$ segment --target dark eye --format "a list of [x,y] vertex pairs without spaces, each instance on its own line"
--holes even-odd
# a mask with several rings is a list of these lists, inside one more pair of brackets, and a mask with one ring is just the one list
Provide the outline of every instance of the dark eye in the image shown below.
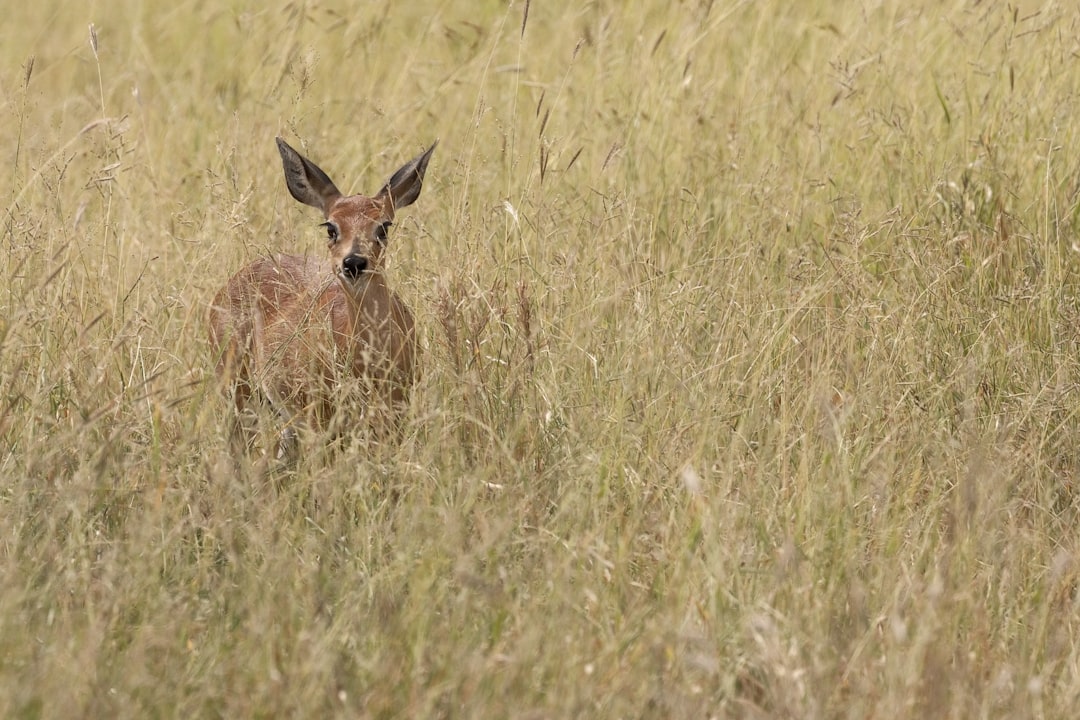
[[381,243],[385,243],[387,240],[387,236],[388,230],[392,223],[390,222],[386,222],[376,227],[374,234],[376,240]]
[[321,225],[327,229],[328,243],[333,244],[337,242],[339,238],[339,229],[333,222],[326,222]]

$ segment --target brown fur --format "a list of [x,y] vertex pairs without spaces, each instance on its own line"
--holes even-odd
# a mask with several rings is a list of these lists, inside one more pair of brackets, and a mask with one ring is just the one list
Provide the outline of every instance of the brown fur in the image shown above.
[[[224,385],[233,392],[238,416],[242,416],[256,398],[276,409],[288,428],[302,422],[324,430],[336,420],[350,424],[356,418],[337,419],[338,409],[351,400],[360,402],[364,416],[393,421],[405,404],[416,374],[416,338],[413,318],[408,308],[387,285],[382,271],[386,231],[396,211],[417,198],[433,147],[400,169],[376,196],[342,196],[326,174],[279,139],[288,188],[296,199],[324,210],[330,237],[328,260],[285,254],[257,260],[239,271],[215,297],[209,316],[210,343],[218,359],[217,372]],[[365,264],[362,272],[350,271],[349,262]]]

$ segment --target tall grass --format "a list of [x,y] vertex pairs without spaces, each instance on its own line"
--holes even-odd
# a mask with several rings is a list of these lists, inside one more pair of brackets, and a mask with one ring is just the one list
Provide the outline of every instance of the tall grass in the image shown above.
[[[78,10],[21,2],[0,23],[0,272],[0,715],[7,717],[1073,717],[1080,702],[1077,413],[1080,346],[1077,134],[1080,13],[1067,3],[606,3],[291,3],[268,7],[118,0]],[[205,323],[208,302],[233,271],[265,252],[323,252],[311,215],[287,195],[273,142],[281,133],[352,191],[374,191],[389,172],[438,137],[423,195],[394,228],[389,277],[418,316],[424,365],[400,445],[307,454],[294,471],[274,474],[229,454],[227,404],[213,382]]]

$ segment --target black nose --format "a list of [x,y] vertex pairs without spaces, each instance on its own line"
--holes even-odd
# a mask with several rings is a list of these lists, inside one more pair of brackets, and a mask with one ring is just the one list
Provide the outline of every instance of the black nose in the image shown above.
[[359,255],[353,254],[346,257],[342,262],[344,274],[350,278],[356,278],[367,269],[368,262],[366,258]]

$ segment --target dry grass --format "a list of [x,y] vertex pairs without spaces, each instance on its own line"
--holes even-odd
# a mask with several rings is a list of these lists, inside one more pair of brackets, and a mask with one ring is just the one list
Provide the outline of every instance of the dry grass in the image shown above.
[[[784,2],[496,3],[292,3],[254,10],[181,0],[167,5],[121,0],[77,10],[16,2],[0,28],[0,272],[0,717],[901,717],[1072,718],[1080,706],[1078,381],[1080,377],[1078,92],[1080,13],[1068,3]],[[281,133],[353,191],[375,189],[391,170],[439,137],[423,195],[394,228],[391,275],[421,326],[424,370],[400,446],[308,454],[294,472],[269,475],[228,455],[226,406],[211,381],[204,314],[212,294],[242,263],[270,250],[323,250],[312,216],[287,196],[272,138]]]

